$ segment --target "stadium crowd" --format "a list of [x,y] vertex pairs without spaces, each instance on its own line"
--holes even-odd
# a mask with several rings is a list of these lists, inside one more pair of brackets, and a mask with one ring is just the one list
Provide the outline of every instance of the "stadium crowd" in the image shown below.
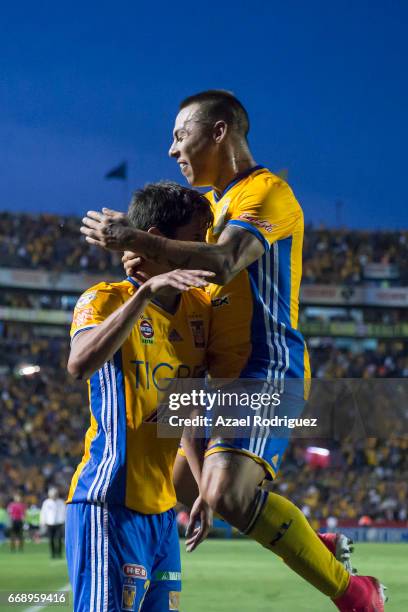
[[[118,272],[119,254],[106,252],[90,246],[83,240],[79,240],[80,219],[75,217],[65,217],[49,214],[33,215],[2,212],[0,216],[0,259],[3,266],[60,271]],[[316,228],[309,226],[305,230],[303,283],[328,283],[339,282],[358,285],[364,278],[364,266],[369,263],[394,264],[399,270],[401,284],[407,281],[408,269],[406,262],[408,258],[408,232],[370,232]]]
[[[0,509],[5,507],[16,492],[22,495],[27,506],[41,503],[49,486],[55,485],[65,494],[75,466],[83,451],[83,435],[89,420],[85,385],[72,380],[65,371],[69,343],[64,337],[35,338],[29,326],[9,327],[0,340],[0,430],[5,433],[0,440]],[[357,519],[366,514],[374,520],[407,520],[405,505],[408,493],[407,439],[402,437],[385,439],[367,438],[356,443],[344,437],[331,449],[330,465],[324,469],[311,466],[306,459],[305,445],[297,442],[291,445],[276,485],[282,493],[289,495],[312,519],[323,521],[331,516],[340,519]],[[80,218],[51,215],[32,215],[3,212],[0,216],[0,266],[64,272],[87,272],[121,274],[120,255],[95,249],[79,238]],[[364,267],[371,262],[394,266],[399,275],[397,283],[408,284],[408,232],[371,232],[319,229],[308,227],[305,233],[304,254],[304,283],[361,283],[364,279]],[[381,342],[373,349],[357,349],[349,343],[345,349],[320,340],[318,345],[310,344],[314,377],[323,380],[349,378],[371,379],[386,378],[408,378],[408,347],[401,341]],[[0,306],[72,311],[75,296],[11,290],[0,292]],[[405,312],[395,309],[381,310],[372,309],[363,315],[366,322],[403,323]],[[23,371],[26,364],[35,364],[35,371],[29,375]],[[340,312],[336,320],[343,320]]]
[[399,284],[406,285],[408,278],[408,232],[404,231],[386,232],[350,231],[350,229],[317,229],[310,226],[305,228],[303,251],[303,283],[334,283],[357,284],[364,280],[364,267],[370,263],[392,264],[397,267],[399,274]]
[[[17,490],[22,495],[26,504],[40,504],[49,486],[55,485],[65,494],[75,466],[83,451],[83,435],[88,425],[89,416],[85,384],[70,379],[65,369],[68,344],[65,338],[33,338],[27,329],[26,336],[3,338],[0,342],[0,404],[0,430],[7,433],[0,441],[0,506],[6,504]],[[314,469],[306,462],[304,445],[297,443],[292,445],[285,461],[277,486],[308,512],[310,517],[323,520],[329,516],[335,516],[339,519],[359,517],[366,514],[374,519],[405,520],[404,505],[408,492],[407,439],[377,440],[370,438],[355,444],[343,439],[332,452],[332,464],[326,469]],[[349,377],[408,376],[408,360],[401,347],[383,344],[378,351],[364,351],[358,354],[332,347],[320,348],[311,352],[316,375],[320,378]],[[30,375],[21,375],[21,366],[24,362],[38,365],[40,370]]]
[[46,214],[35,215],[0,212],[0,260],[3,267],[13,267],[35,269],[43,269],[64,272],[103,272],[116,269],[121,259],[118,254],[100,250],[87,244],[84,240],[79,239],[80,218],[74,217],[64,217],[56,215]]

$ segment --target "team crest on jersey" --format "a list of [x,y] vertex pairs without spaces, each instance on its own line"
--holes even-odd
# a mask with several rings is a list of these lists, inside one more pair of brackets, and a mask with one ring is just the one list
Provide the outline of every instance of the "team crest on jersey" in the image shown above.
[[132,611],[134,610],[134,606],[136,595],[136,585],[132,584],[124,584],[122,591],[122,605],[121,610]]
[[173,591],[169,591],[169,611],[177,611],[179,610],[180,600],[180,592]]
[[146,319],[142,319],[139,324],[140,333],[142,337],[142,343],[147,344],[153,344],[154,332],[154,330],[152,324]]
[[84,294],[79,298],[75,306],[75,309],[80,309],[82,308],[91,302],[95,297],[97,293],[96,291],[92,291]]
[[212,233],[215,235],[220,234],[223,229],[225,225],[225,219],[228,208],[230,203],[230,198],[226,199],[224,204],[213,228]]
[[173,328],[169,333],[168,338],[170,342],[179,342],[183,340],[182,336],[178,333],[176,329]]
[[205,348],[205,341],[204,324],[203,320],[190,320],[190,326],[193,334],[194,344],[196,348]]

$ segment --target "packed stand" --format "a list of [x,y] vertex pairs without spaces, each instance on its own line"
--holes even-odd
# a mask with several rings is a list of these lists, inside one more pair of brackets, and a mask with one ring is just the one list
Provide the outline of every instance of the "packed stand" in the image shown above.
[[[0,445],[0,497],[9,499],[16,490],[21,493],[26,504],[40,503],[49,485],[55,485],[65,494],[74,469],[83,451],[83,436],[89,422],[86,385],[75,381],[66,374],[68,343],[65,338],[32,338],[28,329],[17,337],[3,338],[0,343],[0,361],[3,365],[0,376],[0,428],[4,433]],[[407,439],[384,441],[369,439],[356,445],[344,440],[332,451],[330,467],[323,469],[312,468],[305,459],[304,444],[295,442],[283,464],[282,474],[277,486],[308,512],[311,518],[324,519],[332,515],[338,518],[358,518],[365,513],[374,518],[404,520],[403,506],[408,494]],[[319,377],[334,375],[339,377],[392,376],[397,373],[408,376],[408,363],[401,347],[383,344],[377,351],[365,351],[357,355],[347,350],[328,347],[312,351],[312,362]],[[34,374],[22,376],[19,369],[23,363],[40,365],[40,370]]]
[[[0,260],[2,266],[69,272],[117,273],[120,265],[120,258],[118,254],[105,251],[87,244],[79,232],[80,218],[71,216],[65,217],[49,214],[33,215],[2,212],[0,216]],[[335,283],[358,284],[364,280],[364,266],[370,263],[378,263],[394,265],[399,269],[399,279],[390,283],[406,285],[408,281],[408,232],[373,232],[329,229],[307,226],[305,231],[303,283]]]
[[0,214],[0,259],[2,267],[14,267],[32,269],[42,269],[61,272],[89,272],[100,273],[115,270],[120,263],[120,258],[119,254],[101,250],[86,243],[79,230],[80,226],[80,219],[76,217],[65,217],[48,214],[34,215],[4,212]]

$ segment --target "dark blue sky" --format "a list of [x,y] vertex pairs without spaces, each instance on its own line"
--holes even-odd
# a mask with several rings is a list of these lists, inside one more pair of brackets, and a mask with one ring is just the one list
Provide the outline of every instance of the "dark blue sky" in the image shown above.
[[307,221],[335,223],[334,202],[343,201],[342,220],[347,226],[378,228],[408,227],[406,176],[407,111],[408,3],[404,0],[354,0],[216,1],[181,3],[167,2],[84,2],[58,3],[46,0],[38,3],[25,1],[1,7],[0,155],[1,209],[83,214],[86,210],[104,205],[125,208],[125,194],[121,182],[103,180],[104,173],[125,158],[130,162],[130,188],[161,178],[184,180],[167,154],[177,103],[185,96],[203,89],[217,87],[233,90],[247,107],[252,121],[250,140],[256,160],[274,169],[289,168],[289,181],[304,208]]

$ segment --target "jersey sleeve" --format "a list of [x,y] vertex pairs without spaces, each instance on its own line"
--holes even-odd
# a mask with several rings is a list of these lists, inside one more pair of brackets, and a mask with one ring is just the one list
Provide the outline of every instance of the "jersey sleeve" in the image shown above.
[[233,209],[228,225],[241,227],[252,233],[263,243],[265,250],[269,250],[272,243],[289,236],[293,232],[296,225],[302,217],[302,211],[290,187],[282,180],[275,181],[270,178],[256,177],[242,192]]
[[101,283],[85,291],[78,300],[74,309],[70,333],[71,339],[81,332],[94,327],[101,323],[123,303],[119,292],[110,285],[106,283]]

